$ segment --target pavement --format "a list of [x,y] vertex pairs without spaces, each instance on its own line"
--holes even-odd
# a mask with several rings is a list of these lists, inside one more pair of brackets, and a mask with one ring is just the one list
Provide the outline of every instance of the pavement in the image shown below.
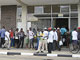
[[52,51],[51,55],[50,53],[49,55],[47,51],[44,51],[44,53],[36,53],[36,50],[32,49],[22,48],[24,49],[20,48],[18,49],[16,48],[12,48],[9,50],[8,51],[5,47],[4,49],[0,48],[0,55],[19,55],[32,56],[42,56],[55,57],[79,57],[80,59],[80,52],[76,54],[72,54],[69,50],[69,48],[62,48],[61,51],[55,50],[57,51]]

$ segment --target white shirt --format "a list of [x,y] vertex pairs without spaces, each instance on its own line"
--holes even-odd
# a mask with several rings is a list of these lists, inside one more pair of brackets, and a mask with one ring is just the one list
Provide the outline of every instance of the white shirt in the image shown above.
[[53,43],[53,40],[54,36],[53,31],[51,31],[49,32],[48,41],[46,42],[50,43],[49,42]]
[[34,34],[32,31],[29,31],[29,39],[32,39]]
[[5,33],[5,40],[10,40],[10,34],[7,30]]
[[77,31],[72,31],[72,40],[78,40],[78,36],[77,38],[78,34]]
[[48,31],[44,31],[43,34],[43,38],[46,39],[47,39],[48,35]]
[[52,39],[57,41],[58,40],[58,36],[56,31],[53,32],[54,38]]

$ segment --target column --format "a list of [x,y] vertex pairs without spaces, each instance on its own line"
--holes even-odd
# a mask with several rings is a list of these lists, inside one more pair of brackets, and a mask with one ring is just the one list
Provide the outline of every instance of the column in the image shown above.
[[80,3],[78,6],[78,27],[80,27]]
[[52,9],[52,4],[51,6],[51,27],[53,27],[53,21],[52,12],[53,14]]
[[22,5],[22,27],[25,33],[26,33],[27,25],[26,27],[27,23],[27,6],[26,5]]

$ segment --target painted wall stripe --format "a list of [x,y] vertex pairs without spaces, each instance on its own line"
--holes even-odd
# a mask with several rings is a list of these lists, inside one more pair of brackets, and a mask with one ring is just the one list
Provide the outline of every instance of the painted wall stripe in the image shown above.
[[47,56],[47,54],[41,53],[34,53],[34,56]]
[[31,55],[31,56],[35,54],[31,53],[21,53],[21,55]]
[[15,52],[7,52],[7,55],[21,55],[21,53]]
[[52,56],[57,57],[57,54],[47,54],[47,56]]
[[7,55],[7,52],[0,52],[0,55]]
[[66,55],[58,54],[58,57],[72,57],[72,55]]
[[0,55],[27,55],[31,56],[29,55],[34,56],[47,56],[60,57],[79,57],[80,59],[80,55],[78,54],[67,55],[61,54],[51,54],[39,53],[26,53],[14,52],[0,52]]
[[78,54],[73,54],[72,57],[80,57],[80,55]]

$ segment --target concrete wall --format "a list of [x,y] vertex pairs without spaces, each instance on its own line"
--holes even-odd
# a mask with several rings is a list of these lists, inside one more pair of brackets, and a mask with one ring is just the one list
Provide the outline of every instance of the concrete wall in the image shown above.
[[4,26],[5,26],[6,29],[11,29],[12,27],[15,31],[16,25],[16,13],[17,9],[16,11],[17,7],[16,5],[11,5],[9,6],[1,6],[1,27]]

